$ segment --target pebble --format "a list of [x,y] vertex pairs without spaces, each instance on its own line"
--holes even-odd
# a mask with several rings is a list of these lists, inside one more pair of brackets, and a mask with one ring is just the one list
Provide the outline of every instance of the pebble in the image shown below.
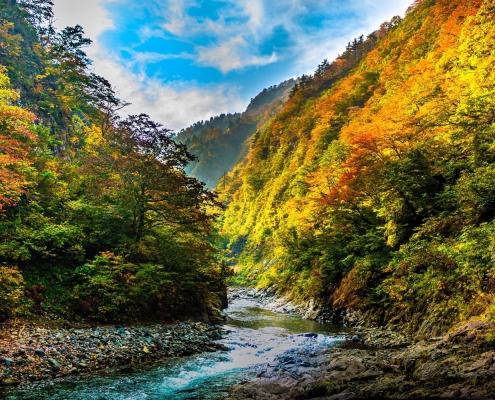
[[99,327],[88,329],[68,328],[51,330],[31,327],[26,327],[21,338],[17,335],[12,335],[8,329],[0,330],[0,351],[5,356],[0,358],[0,377],[2,386],[26,385],[31,381],[50,379],[54,376],[72,375],[82,372],[88,373],[107,368],[129,367],[130,365],[172,357],[177,357],[221,350],[229,350],[225,346],[215,342],[227,332],[223,328],[202,323],[187,322],[170,325],[156,325],[143,327],[135,326],[123,326]]
[[60,370],[60,363],[56,360],[52,358],[48,358],[47,360],[51,366],[52,367],[52,371],[57,372],[61,371]]

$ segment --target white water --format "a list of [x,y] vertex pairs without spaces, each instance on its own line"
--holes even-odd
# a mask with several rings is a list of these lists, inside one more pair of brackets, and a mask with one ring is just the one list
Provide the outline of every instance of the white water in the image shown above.
[[[332,346],[338,342],[342,337],[338,330],[328,324],[323,325],[294,316],[274,313],[260,308],[251,300],[234,301],[226,311],[229,319],[224,328],[231,330],[225,339],[218,341],[229,347],[229,352],[206,353],[184,358],[166,360],[159,366],[138,369],[134,372],[106,374],[64,383],[58,383],[53,386],[44,385],[27,391],[10,392],[8,399],[106,399],[111,400],[172,399],[182,400],[203,399],[221,399],[227,396],[228,389],[238,383],[254,377],[262,371],[280,355],[289,350],[303,350],[308,353]],[[300,335],[309,332],[319,333],[317,337],[308,337]]]

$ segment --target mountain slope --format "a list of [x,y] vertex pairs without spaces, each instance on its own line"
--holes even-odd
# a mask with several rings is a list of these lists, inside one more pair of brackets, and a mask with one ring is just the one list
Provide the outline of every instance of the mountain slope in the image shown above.
[[491,184],[494,170],[495,27],[493,20],[495,5],[491,0],[449,1],[415,1],[404,20],[395,18],[365,39],[356,40],[334,63],[321,65],[313,77],[304,77],[283,110],[256,135],[248,155],[220,184],[223,200],[228,206],[220,228],[229,242],[227,247],[237,266],[238,278],[266,286],[271,284],[299,299],[317,297],[336,308],[358,310],[374,322],[402,324],[414,329],[436,332],[466,318],[481,315],[494,318],[495,265],[491,257],[495,234],[494,216],[495,194]]
[[247,153],[249,145],[246,141],[268,120],[279,112],[289,97],[289,93],[297,81],[292,79],[263,90],[251,102],[243,114],[222,114],[207,121],[198,122],[178,134],[176,140],[185,144],[192,153],[198,157],[198,162],[189,164],[186,169],[187,173],[205,183],[210,188],[214,188],[222,176],[233,168],[237,161]]

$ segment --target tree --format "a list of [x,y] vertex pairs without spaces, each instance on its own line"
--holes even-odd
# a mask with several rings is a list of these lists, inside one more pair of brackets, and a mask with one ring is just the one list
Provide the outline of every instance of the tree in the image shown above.
[[132,237],[137,244],[147,234],[152,234],[154,228],[166,225],[178,226],[183,225],[191,226],[191,229],[206,229],[214,216],[207,214],[207,207],[219,207],[215,195],[208,191],[201,182],[186,175],[184,169],[188,163],[197,159],[189,153],[184,145],[173,141],[171,131],[154,122],[145,114],[130,116],[125,120],[119,122],[112,138],[117,151],[112,157],[111,162],[121,178],[122,199],[132,211]]
[[19,96],[16,92],[7,88],[9,84],[9,79],[6,74],[6,70],[2,67],[0,70],[0,212],[6,207],[15,205],[19,200],[29,182],[28,176],[31,163],[31,155],[34,148],[35,138],[31,130],[31,125],[35,119],[34,115],[23,109],[12,104],[12,102],[18,100]]
[[19,0],[18,5],[28,13],[28,20],[32,26],[36,29],[41,43],[44,46],[48,45],[55,32],[55,30],[53,26],[54,18],[53,8],[54,4],[52,0]]

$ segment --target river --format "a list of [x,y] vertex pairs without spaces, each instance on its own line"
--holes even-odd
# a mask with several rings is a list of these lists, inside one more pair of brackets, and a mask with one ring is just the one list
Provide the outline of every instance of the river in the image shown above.
[[[25,390],[18,390],[9,394],[7,399],[62,399],[109,400],[174,399],[178,400],[207,399],[221,399],[227,396],[229,388],[236,384],[254,377],[263,370],[278,356],[287,351],[302,350],[307,353],[330,347],[338,343],[343,337],[343,330],[330,324],[321,324],[286,314],[279,314],[263,309],[253,299],[237,299],[232,302],[226,312],[228,319],[224,327],[230,331],[226,337],[219,341],[229,347],[229,351],[202,354],[183,358],[165,360],[152,366],[144,366],[132,371],[108,372],[88,377],[52,384],[45,383]],[[311,332],[318,335],[303,335]]]

